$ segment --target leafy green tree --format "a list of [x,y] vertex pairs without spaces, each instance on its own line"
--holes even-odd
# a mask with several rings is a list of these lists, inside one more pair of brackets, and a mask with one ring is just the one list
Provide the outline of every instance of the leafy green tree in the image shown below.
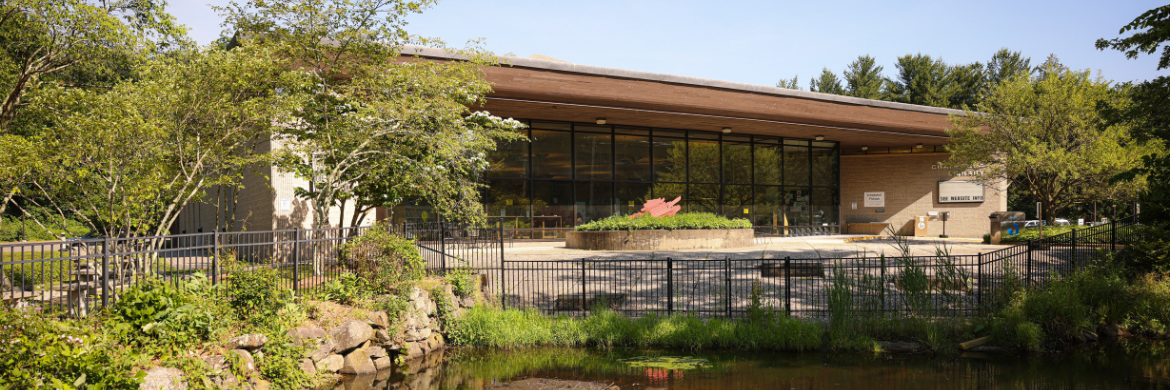
[[[1162,76],[1157,78],[1139,83],[1129,90],[1132,102],[1129,106],[1111,106],[1107,111],[1113,121],[1131,124],[1136,139],[1147,142],[1160,142],[1164,145],[1170,144],[1170,77]],[[1161,48],[1162,52],[1157,68],[1159,70],[1170,68],[1170,45],[1165,45],[1170,39],[1170,4],[1145,12],[1120,30],[1119,34],[1135,32],[1127,37],[1109,40],[1099,39],[1095,45],[1102,50],[1110,48],[1124,52],[1127,58],[1133,59],[1142,54],[1153,55]],[[1163,150],[1145,157],[1141,165],[1118,177],[1124,181],[1139,176],[1147,176],[1149,185],[1141,195],[1143,220],[1170,221],[1170,155]]]
[[816,78],[810,80],[810,91],[817,92],[842,95],[845,94],[845,89],[843,88],[840,80],[835,73],[831,71],[827,68],[823,68],[822,73]]
[[869,99],[881,99],[884,97],[883,88],[886,78],[882,75],[883,67],[876,64],[875,59],[868,55],[863,55],[849,64],[844,72],[844,79],[846,83],[846,88],[847,94],[851,96]]
[[791,79],[782,79],[777,82],[776,87],[781,88],[797,90],[801,90],[798,81],[798,76],[795,76]]
[[1071,205],[1101,200],[1130,198],[1145,185],[1142,177],[1126,183],[1112,183],[1109,178],[1138,166],[1142,158],[1158,148],[1160,144],[1139,142],[1132,137],[1126,124],[1108,123],[1098,109],[1098,104],[1128,105],[1126,95],[1101,79],[1090,79],[1089,72],[1072,71],[1049,64],[1040,74],[1033,76],[1020,73],[994,87],[987,98],[961,116],[952,116],[951,121],[955,128],[949,132],[954,142],[947,165],[958,172],[976,166],[976,179],[989,184],[1007,182],[1042,202],[1042,212],[1050,221]]
[[1020,52],[1011,51],[1006,48],[1002,48],[995,53],[989,61],[986,70],[986,74],[987,84],[989,88],[1007,80],[1020,73],[1029,73],[1033,71],[1030,64],[1031,59],[1022,55]]

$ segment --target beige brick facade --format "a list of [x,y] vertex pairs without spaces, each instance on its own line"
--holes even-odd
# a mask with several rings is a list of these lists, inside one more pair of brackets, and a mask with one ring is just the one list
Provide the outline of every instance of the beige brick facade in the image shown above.
[[[1007,184],[990,185],[986,187],[984,203],[953,203],[943,204],[938,202],[938,182],[950,180],[969,180],[967,177],[950,175],[946,169],[941,169],[938,165],[940,161],[945,161],[950,155],[943,153],[919,154],[846,155],[841,157],[841,197],[842,221],[846,226],[850,223],[888,223],[905,234],[914,234],[912,222],[916,216],[927,216],[930,211],[948,211],[952,214],[946,225],[946,231],[949,236],[978,238],[989,232],[989,215],[996,211],[1005,211],[1007,207]],[[865,207],[864,192],[885,192],[885,207]],[[943,222],[931,218],[928,222],[928,235],[936,237],[943,233]]]

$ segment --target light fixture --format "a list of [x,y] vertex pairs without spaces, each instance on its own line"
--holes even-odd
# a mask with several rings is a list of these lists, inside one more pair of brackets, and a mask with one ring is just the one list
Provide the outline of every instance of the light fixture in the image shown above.
[[867,151],[868,150],[868,146],[861,146],[861,150],[863,151]]
[[916,149],[920,149],[923,148],[923,144],[920,143],[915,146]]
[[606,119],[604,118],[597,118],[596,120],[596,124],[601,125],[607,124],[606,123]]
[[728,134],[731,133],[732,129],[729,127],[725,127],[721,129],[724,134]]
[[815,138],[815,140],[820,141],[824,140],[824,136],[822,135],[816,135]]

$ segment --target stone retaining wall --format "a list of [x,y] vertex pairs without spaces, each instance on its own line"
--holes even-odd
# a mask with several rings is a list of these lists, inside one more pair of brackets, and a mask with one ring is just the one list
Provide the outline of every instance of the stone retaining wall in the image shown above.
[[673,230],[574,231],[566,233],[566,248],[597,250],[674,250],[697,249],[715,249],[749,247],[754,244],[754,231],[750,229],[681,229]]

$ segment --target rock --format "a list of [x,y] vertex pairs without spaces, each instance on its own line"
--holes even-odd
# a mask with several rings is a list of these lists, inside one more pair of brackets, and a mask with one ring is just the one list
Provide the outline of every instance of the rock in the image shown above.
[[356,320],[350,320],[334,329],[331,335],[333,339],[338,345],[333,350],[338,353],[346,353],[357,348],[367,341],[372,337],[374,332],[372,327],[365,322]]
[[425,353],[422,348],[421,343],[416,342],[408,343],[406,350],[407,359],[412,359],[420,357],[424,355]]
[[376,329],[374,335],[372,339],[378,344],[384,345],[392,341],[392,339],[387,329]]
[[336,354],[332,354],[321,360],[316,362],[316,368],[318,372],[333,373],[338,372],[342,367],[345,359],[340,355]]
[[1096,342],[1098,340],[1098,336],[1096,333],[1089,331],[1085,331],[1077,337],[1078,341],[1082,343]]
[[422,290],[417,287],[412,287],[408,293],[407,297],[408,301],[414,301],[419,299],[422,295]]
[[303,342],[314,339],[319,339],[325,336],[326,334],[325,330],[312,324],[306,324],[298,327],[287,332],[288,336],[297,342]]
[[256,367],[255,362],[251,354],[247,350],[241,349],[235,349],[231,351],[240,356],[240,369],[247,372],[255,371]]
[[183,379],[183,373],[180,369],[165,367],[154,367],[146,371],[147,374],[142,383],[140,384],[139,389],[144,390],[183,390],[188,388]]
[[372,359],[376,359],[382,357],[388,356],[386,349],[380,346],[372,346],[367,349],[368,354]]
[[474,296],[467,296],[469,297],[465,297],[460,300],[459,305],[464,308],[469,308],[475,306],[475,300]]
[[269,390],[271,384],[267,381],[259,378],[253,377],[250,382],[252,386],[252,390]]
[[253,352],[252,353],[252,354],[255,360],[263,360],[264,355],[262,350],[257,350]]
[[391,367],[393,363],[393,359],[387,356],[383,356],[373,360],[376,370],[381,371],[387,369]]
[[432,330],[428,327],[424,327],[420,328],[407,330],[404,334],[406,340],[411,342],[425,340],[431,336]]
[[384,311],[375,311],[369,316],[369,321],[372,326],[376,328],[384,329],[389,327],[389,319],[387,313]]
[[222,371],[229,368],[227,362],[226,358],[222,355],[214,355],[203,359],[211,371],[216,372]]
[[211,379],[212,383],[218,388],[231,389],[237,388],[239,384],[238,378],[234,374],[226,371],[221,374],[214,376]]
[[430,338],[429,338],[427,342],[429,351],[434,351],[442,348],[444,344],[444,340],[440,334],[435,334]]
[[1112,324],[1108,325],[1103,325],[1099,327],[1098,332],[1103,339],[1114,339],[1128,337],[1129,335],[1126,329],[1116,324]]
[[344,358],[342,367],[339,372],[343,374],[353,374],[357,375],[374,374],[377,370],[373,362],[365,349],[358,348],[348,354]]
[[255,350],[260,348],[268,342],[268,338],[262,334],[254,333],[252,334],[247,334],[228,340],[225,345],[225,349],[238,349]]
[[332,354],[334,349],[336,346],[336,341],[330,340],[318,346],[316,351],[311,354],[310,357],[314,362],[318,362]]
[[299,365],[303,372],[310,376],[316,375],[317,371],[313,360],[309,358],[305,358]]

